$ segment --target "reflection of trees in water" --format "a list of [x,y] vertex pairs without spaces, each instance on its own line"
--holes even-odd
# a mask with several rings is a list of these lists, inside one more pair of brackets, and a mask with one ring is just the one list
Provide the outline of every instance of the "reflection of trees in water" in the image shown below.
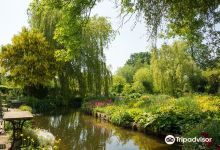
[[[140,150],[162,150],[160,149],[167,150],[177,150],[181,148],[173,146],[172,147],[164,143],[164,140],[159,139],[154,136],[147,136],[144,134],[139,132],[128,130],[118,127],[112,125],[103,121],[99,120],[98,122],[96,121],[92,122],[97,126],[99,126],[102,128],[106,128],[110,130],[111,130],[111,132],[112,136],[116,137],[120,144],[122,145],[126,145],[129,141],[133,141],[134,145],[138,146]],[[109,142],[111,142],[110,140]]]
[[106,148],[106,143],[110,144],[111,142],[115,142],[115,140],[119,141],[119,145],[126,145],[131,141],[137,146],[141,149],[146,150],[161,150],[159,149],[168,150],[176,150],[180,148],[174,147],[169,147],[154,137],[146,136],[144,134],[123,129],[119,127],[116,127],[110,124],[94,118],[90,116],[88,116],[76,111],[73,111],[68,113],[64,112],[58,114],[54,114],[49,116],[43,116],[34,119],[37,127],[45,128],[52,132],[56,137],[62,139],[61,146],[61,150],[68,150],[72,149],[77,150],[97,150],[101,149],[102,150]]
[[92,150],[105,149],[106,142],[108,141],[111,136],[111,131],[92,124],[88,117],[78,112],[73,112],[69,114],[57,115],[53,115],[52,117],[42,116],[41,115],[40,119],[36,118],[35,120],[36,126],[47,129],[54,134],[57,138],[61,138],[62,139],[61,148],[66,150],[71,149],[78,150],[76,149],[83,150],[88,150],[86,149]]

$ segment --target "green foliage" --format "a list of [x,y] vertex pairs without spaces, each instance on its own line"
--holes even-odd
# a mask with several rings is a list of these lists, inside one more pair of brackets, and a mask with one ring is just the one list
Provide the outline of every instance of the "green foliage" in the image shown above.
[[153,88],[152,90],[152,80],[151,73],[149,68],[141,68],[137,70],[133,78],[134,78],[134,80],[133,87],[131,88],[135,89],[133,90],[140,93],[151,92],[152,92]]
[[114,112],[111,116],[111,122],[114,124],[124,127],[130,127],[130,123],[133,122],[133,118],[132,117],[128,112],[123,110],[121,110]]
[[19,89],[17,88],[7,86],[3,85],[0,85],[0,89],[1,93],[6,94],[12,93],[12,91],[17,91],[15,90],[19,91]]
[[207,83],[205,88],[208,93],[214,94],[218,92],[219,92],[220,88],[219,90],[220,80],[220,67],[216,68],[210,69],[209,70],[203,71],[203,76],[204,76]]
[[53,98],[53,100],[45,98],[46,99],[39,99],[35,97],[27,97],[23,98],[23,99],[27,105],[31,107],[33,109],[33,113],[38,112],[47,112],[56,108],[57,104],[55,100]]
[[197,64],[200,68],[204,69],[216,67],[216,66],[219,61],[219,48],[220,50],[219,39],[220,33],[218,28],[216,28],[220,22],[220,12],[219,8],[220,6],[220,2],[217,0],[208,1],[204,0],[196,1],[190,1],[184,0],[180,1],[164,0],[154,0],[150,1],[142,0],[133,1],[129,0],[122,0],[118,3],[122,4],[121,10],[122,14],[126,14],[125,16],[130,13],[132,14],[137,13],[137,20],[140,20],[141,16],[145,20],[146,26],[150,32],[149,36],[154,43],[152,45],[156,46],[158,38],[162,38],[162,40],[172,39],[176,38],[181,39],[186,41],[189,47],[187,50],[193,59]]
[[24,105],[22,105],[18,108],[23,111],[27,111],[32,112],[32,108],[30,106]]
[[105,62],[104,48],[108,46],[109,43],[114,36],[114,33],[108,20],[103,17],[93,17],[89,18],[87,14],[91,8],[95,5],[95,1],[68,1],[70,2],[62,1],[50,1],[42,0],[38,1],[36,0],[31,3],[29,10],[30,21],[31,27],[38,27],[44,34],[52,46],[56,48],[55,55],[56,59],[59,63],[58,64],[59,69],[57,72],[57,77],[56,86],[60,88],[59,94],[69,100],[69,95],[79,95],[82,97],[95,95],[96,96],[103,94],[108,96],[109,88],[111,81],[111,74]]
[[21,32],[17,35],[13,36],[12,43],[2,47],[1,60],[1,65],[4,69],[4,73],[9,73],[10,79],[14,81],[17,85],[21,85],[23,87],[27,86],[31,86],[42,85],[47,86],[48,84],[54,77],[55,66],[54,51],[52,48],[50,48],[46,40],[42,34],[36,30],[35,29],[29,30],[25,28],[23,28]]
[[150,64],[150,60],[151,56],[149,52],[141,52],[137,53],[131,54],[130,58],[126,61],[126,64],[134,67],[136,66],[138,68],[142,66],[140,65],[148,65]]
[[[219,118],[215,118],[213,119],[204,121],[204,122],[198,125],[197,126],[197,127],[190,131],[184,134],[184,137],[189,138],[195,138],[193,137],[201,138],[199,137],[208,138],[212,138],[212,143],[208,145],[208,143],[196,143],[192,142],[188,143],[189,142],[184,143],[183,148],[184,150],[193,149],[191,150],[201,149],[210,150],[214,150],[218,148],[219,148],[220,142],[220,135],[217,133],[220,133],[220,122]],[[203,136],[205,135],[206,137]]]
[[124,79],[122,76],[115,75],[113,78],[113,84],[111,88],[113,88],[110,90],[114,93],[119,94],[123,92],[123,89],[126,83],[125,77]]
[[133,76],[135,72],[135,68],[133,66],[129,65],[124,65],[124,66],[118,69],[116,74],[125,78],[127,83],[132,83],[133,81]]
[[124,98],[128,101],[135,101],[142,96],[141,95],[140,93],[134,93],[134,92],[128,95],[124,95],[126,96]]
[[29,23],[31,28],[36,28],[40,30],[44,35],[49,43],[56,48],[58,48],[62,45],[60,45],[53,39],[53,35],[56,28],[56,26],[60,19],[61,15],[61,11],[60,11],[57,9],[51,9],[51,7],[47,7],[50,5],[50,2],[46,0],[32,0],[32,1],[29,6],[28,12],[29,18]]
[[133,93],[135,91],[132,89],[132,85],[131,85],[127,83],[126,83],[123,88],[122,96],[123,95],[128,95]]
[[204,120],[217,117],[219,114],[220,106],[219,108],[220,98],[216,96],[201,95],[197,95],[185,97],[175,98],[169,96],[163,95],[132,95],[127,95],[123,100],[116,100],[111,104],[107,106],[97,107],[91,109],[96,112],[100,112],[105,114],[111,118],[111,122],[117,125],[125,127],[130,127],[134,122],[143,129],[149,130],[158,133],[164,133],[162,134],[171,133],[182,134],[190,131],[194,128]]
[[37,136],[35,132],[34,131],[34,130],[29,129],[25,129],[23,132],[22,136],[21,134],[22,138],[22,144],[23,142],[22,146],[26,148],[28,147],[32,149],[36,148],[35,149],[40,145],[40,144]]
[[150,63],[150,53],[148,52],[138,52],[140,53],[135,53],[130,56],[130,58],[129,58],[124,66],[118,69],[116,74],[125,78],[127,83],[131,84],[132,82],[133,84],[133,77],[137,70],[141,68],[147,67]]
[[[196,1],[180,1],[162,0],[158,1],[156,0],[150,1],[140,0],[136,1],[126,0],[121,0],[122,8],[122,13],[137,13],[140,15],[144,12],[144,18],[148,29],[150,29],[152,38],[157,38],[159,33],[160,29],[167,29],[168,36],[173,36],[177,35],[185,38],[191,43],[201,42],[202,39],[205,38],[218,47],[216,41],[218,40],[217,36],[220,34],[215,29],[215,25],[219,24],[219,7],[220,3],[218,0],[208,1],[204,0]],[[207,34],[212,36],[205,37]],[[214,41],[212,37],[214,37]]]
[[153,86],[155,91],[159,91],[163,93],[174,95],[178,96],[185,92],[188,92],[192,90],[190,84],[190,80],[193,76],[197,75],[198,70],[194,62],[187,52],[187,46],[185,43],[179,42],[175,42],[172,46],[164,45],[163,45],[161,49],[157,50],[153,50],[153,54],[151,62],[151,66],[153,81]]

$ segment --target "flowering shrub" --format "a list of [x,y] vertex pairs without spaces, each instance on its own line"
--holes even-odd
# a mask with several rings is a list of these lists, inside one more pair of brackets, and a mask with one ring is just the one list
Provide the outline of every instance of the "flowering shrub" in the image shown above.
[[110,99],[106,99],[108,100],[100,101],[94,101],[94,102],[95,107],[100,107],[105,106],[111,104],[112,104],[112,100]]
[[24,132],[24,134],[21,134],[22,138],[22,145],[23,149],[52,149],[58,149],[58,144],[60,143],[61,139],[57,140],[56,141],[54,135],[46,130],[42,129],[26,129]]
[[38,138],[40,146],[44,147],[53,146],[55,142],[55,138],[54,135],[46,130],[40,129],[36,129],[35,132]]
[[[173,133],[182,134],[190,131],[205,120],[219,115],[220,109],[220,98],[218,97],[207,95],[199,95],[176,98],[164,95],[145,95],[138,97],[134,97],[132,95],[126,97],[133,97],[132,99],[128,99],[116,100],[112,103],[111,99],[103,100],[95,101],[97,100],[90,101],[86,103],[87,107],[93,111],[107,114],[111,122],[117,125],[126,127],[130,125],[134,122],[139,124],[139,126],[148,129],[152,130],[156,132],[166,133]],[[208,143],[209,146],[211,143]]]
[[113,103],[112,99],[106,99],[102,100],[91,100],[87,102],[84,102],[82,106],[82,109],[87,110],[85,109],[90,109],[98,107],[101,107],[109,105]]
[[213,140],[202,143],[184,143],[184,150],[192,149],[196,149],[213,150],[220,150],[220,119],[219,119],[215,118],[217,119],[208,120],[200,124],[195,128],[184,135],[186,137],[194,137],[213,138],[211,139]]

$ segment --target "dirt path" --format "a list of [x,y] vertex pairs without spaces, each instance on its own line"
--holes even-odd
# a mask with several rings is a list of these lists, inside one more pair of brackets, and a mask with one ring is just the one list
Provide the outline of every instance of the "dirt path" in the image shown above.
[[11,141],[10,143],[9,137],[6,133],[5,135],[0,135],[0,149],[4,149],[8,150],[11,146]]

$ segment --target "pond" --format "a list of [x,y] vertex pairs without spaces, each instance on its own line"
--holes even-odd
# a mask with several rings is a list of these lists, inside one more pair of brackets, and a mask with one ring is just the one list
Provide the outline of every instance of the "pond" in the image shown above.
[[66,109],[64,110],[58,110],[52,113],[40,116],[36,116],[33,121],[35,127],[46,129],[55,135],[57,139],[62,139],[60,146],[60,150],[137,150],[141,149],[146,150],[177,150],[182,149],[174,145],[170,146],[164,143],[164,139],[160,139],[156,137],[147,135],[137,132],[121,128],[87,115],[77,110],[71,109]]

